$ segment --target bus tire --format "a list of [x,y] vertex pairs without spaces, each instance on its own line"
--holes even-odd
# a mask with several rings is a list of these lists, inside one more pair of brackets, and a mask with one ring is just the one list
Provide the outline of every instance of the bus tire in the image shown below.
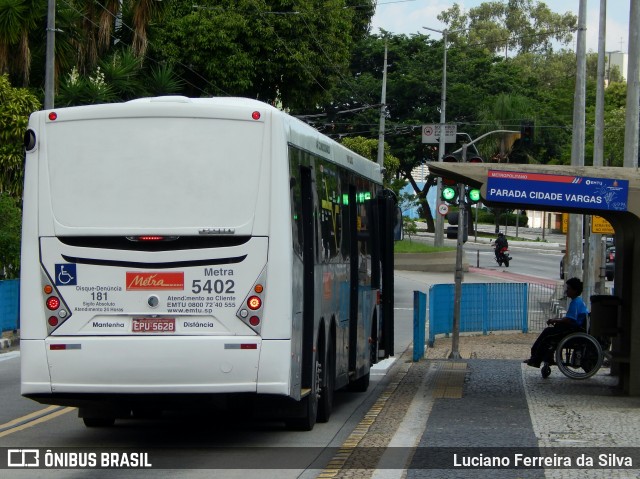
[[320,395],[318,407],[318,415],[317,420],[321,423],[325,423],[329,421],[332,412],[334,396],[335,382],[335,345],[332,338],[329,336],[327,344],[324,363],[321,366],[321,379],[320,384],[322,385]]
[[115,422],[115,417],[82,417],[83,421],[86,427],[92,428],[99,427],[110,427],[114,426]]
[[318,380],[321,366],[317,359],[314,361],[315,369],[313,376],[311,392],[301,400],[299,406],[300,416],[285,419],[285,423],[288,429],[299,431],[311,431],[316,424],[318,413],[318,405],[319,401],[318,394]]

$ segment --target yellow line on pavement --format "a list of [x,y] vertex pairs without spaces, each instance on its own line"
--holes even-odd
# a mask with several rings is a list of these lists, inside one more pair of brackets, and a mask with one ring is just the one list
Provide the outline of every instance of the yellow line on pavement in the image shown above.
[[34,426],[50,420],[78,409],[72,407],[60,408],[60,406],[51,406],[8,422],[0,426],[0,430],[7,428],[10,428],[0,433],[0,437],[4,437],[14,433]]

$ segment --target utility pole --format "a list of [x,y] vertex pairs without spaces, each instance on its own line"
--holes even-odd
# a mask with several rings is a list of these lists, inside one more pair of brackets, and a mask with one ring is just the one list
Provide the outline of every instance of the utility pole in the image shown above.
[[[440,117],[440,127],[439,146],[438,161],[442,163],[445,153],[445,140],[446,118],[446,105],[447,61],[447,40],[448,30],[439,30],[427,27],[422,28],[439,33],[443,34],[443,48],[444,52],[443,59],[443,70],[441,96]],[[437,214],[435,224],[434,246],[439,247],[444,246],[444,219],[442,215]],[[442,181],[440,177],[437,180],[437,187],[436,198],[440,198],[442,190]]]
[[55,0],[48,0],[47,26],[46,31],[46,48],[45,81],[45,89],[44,110],[52,109],[54,106],[55,64],[55,14],[56,4]]
[[638,0],[630,0],[629,34],[628,59],[627,93],[624,150],[624,167],[631,168],[636,168],[638,164],[639,119],[640,81],[640,7]]
[[[586,93],[586,12],[587,0],[580,0],[578,22],[576,58],[576,82],[574,98],[573,125],[571,159],[571,166],[584,166],[585,138],[585,115]],[[568,278],[575,277],[583,279],[583,269],[582,265],[583,255],[583,223],[581,215],[569,214],[568,246],[567,250],[568,264]]]
[[[603,135],[604,131],[604,92],[606,33],[606,18],[607,0],[600,0],[599,32],[598,41],[598,55],[597,72],[595,126],[594,131],[594,144],[593,167],[603,167],[604,145]],[[584,280],[584,297],[588,302],[592,294],[604,294],[605,277],[604,264],[604,249],[602,245],[602,236],[598,234],[592,234],[589,228],[589,245],[585,259],[586,270]]]
[[[457,185],[459,190],[458,195],[459,200],[457,241],[455,271],[454,286],[454,306],[452,330],[452,344],[451,351],[448,357],[450,359],[460,359],[459,346],[459,337],[461,318],[461,303],[463,275],[463,253],[464,239],[467,227],[466,222],[466,209],[465,186],[462,182]],[[462,146],[462,162],[466,162],[467,158],[467,143]]]
[[379,134],[378,147],[377,162],[381,168],[384,168],[384,148],[385,128],[386,106],[386,95],[387,73],[387,58],[388,48],[387,41],[385,41],[385,46],[383,70],[383,75],[381,99],[381,105],[379,125]]

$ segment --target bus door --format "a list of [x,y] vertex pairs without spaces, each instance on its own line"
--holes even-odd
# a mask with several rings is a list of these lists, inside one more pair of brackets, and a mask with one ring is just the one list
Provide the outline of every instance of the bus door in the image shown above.
[[303,310],[302,343],[302,368],[301,387],[304,389],[312,387],[313,355],[314,344],[315,300],[315,240],[316,234],[314,216],[314,200],[311,169],[307,167],[301,167],[302,224],[303,236]]
[[357,219],[356,186],[349,183],[348,198],[349,232],[350,241],[349,262],[350,279],[349,280],[350,289],[349,298],[349,357],[348,368],[349,372],[355,372],[357,368],[357,346],[358,324],[358,304],[359,282],[359,248]]
[[398,221],[396,211],[397,207],[394,194],[387,190],[383,190],[376,199],[379,239],[380,264],[381,270],[380,275],[381,283],[380,288],[382,292],[380,309],[381,315],[381,335],[378,346],[379,357],[386,358],[394,355],[394,262],[393,258],[394,242],[394,230]]

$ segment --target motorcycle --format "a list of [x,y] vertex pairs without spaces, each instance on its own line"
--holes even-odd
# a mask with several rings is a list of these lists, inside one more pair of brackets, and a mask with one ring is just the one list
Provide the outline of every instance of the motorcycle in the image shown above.
[[509,252],[508,247],[503,247],[498,251],[496,253],[495,258],[499,266],[502,266],[503,263],[505,267],[509,267],[509,262],[513,258],[509,256]]

